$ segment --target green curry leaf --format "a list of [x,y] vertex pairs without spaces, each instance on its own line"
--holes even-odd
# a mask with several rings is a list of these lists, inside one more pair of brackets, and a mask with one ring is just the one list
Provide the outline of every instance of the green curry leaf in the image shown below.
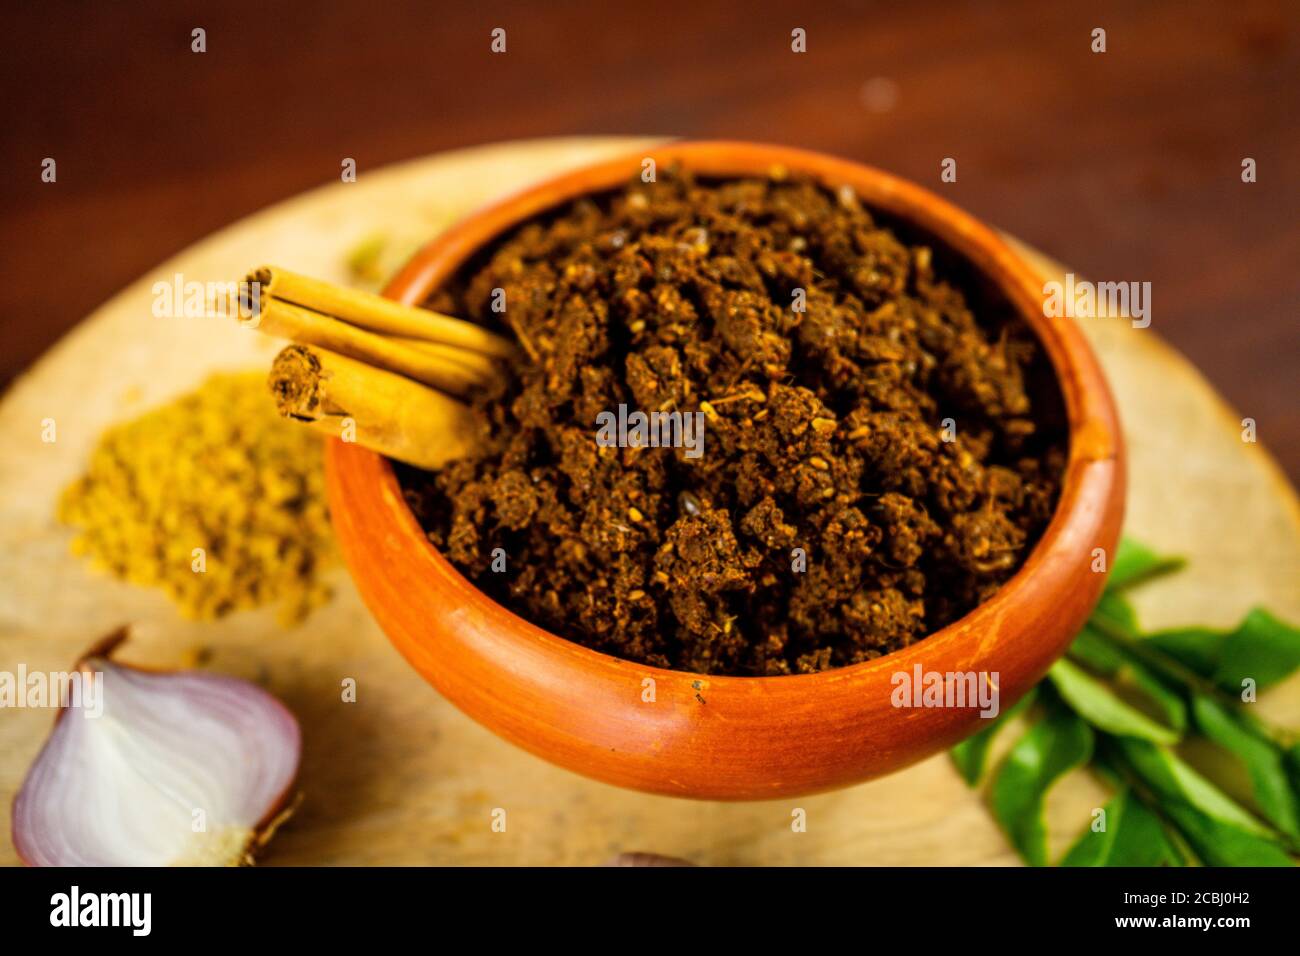
[[1294,866],[1295,862],[1279,844],[1267,838],[1214,818],[1189,805],[1174,801],[1162,807],[1162,812],[1172,821],[1203,863],[1210,866],[1259,866],[1282,867]]
[[1274,837],[1274,832],[1168,749],[1143,740],[1131,738],[1114,738],[1114,743],[1124,761],[1145,786],[1161,800],[1162,805],[1185,804],[1212,819],[1267,840]]
[[1045,716],[1033,724],[1015,744],[999,768],[991,787],[991,802],[994,815],[1021,856],[1031,865],[1042,866],[1047,864],[1047,844],[1043,810],[1046,793],[1057,780],[1071,770],[1086,764],[1092,755],[1093,735],[1087,723],[1067,709],[1058,705],[1050,708]]
[[1260,690],[1282,681],[1300,667],[1300,630],[1288,625],[1261,608],[1254,608],[1235,630],[1227,634],[1220,649],[1213,678],[1219,686],[1232,693],[1241,694],[1243,679],[1252,678]]
[[1181,735],[1185,732],[1188,724],[1187,710],[1182,697],[1144,663],[1123,646],[1116,643],[1094,628],[1085,626],[1069,649],[1069,657],[1099,675],[1112,681],[1122,699],[1138,701],[1141,709]]
[[1192,711],[1197,729],[1209,739],[1235,755],[1243,765],[1250,778],[1255,799],[1263,816],[1281,831],[1294,837],[1300,837],[1300,808],[1288,770],[1286,753],[1271,741],[1258,735],[1249,724],[1239,719],[1216,701],[1204,695],[1196,694],[1192,701]]
[[1292,627],[1261,608],[1254,608],[1235,629],[1184,628],[1162,631],[1151,635],[1146,639],[1154,646],[1204,677],[1208,678],[1228,693],[1241,694],[1244,679],[1252,679],[1259,690],[1282,681],[1300,667],[1300,629]]
[[1294,790],[1300,794],[1300,742],[1289,747],[1286,751],[1285,762],[1286,768]]
[[[1183,562],[1126,539],[1116,552],[1106,588],[1087,624],[1048,675],[1050,694],[1035,688],[1048,707],[1015,743],[993,777],[989,790],[991,810],[1021,856],[1033,866],[1048,863],[1044,805],[1050,786],[1074,768],[1087,765],[1117,792],[1105,808],[1104,826],[1084,832],[1060,862],[1070,866],[1146,866],[1202,862],[1211,865],[1294,866],[1292,854],[1300,850],[1300,744],[1293,733],[1267,724],[1238,701],[1245,686],[1263,690],[1300,670],[1300,631],[1257,607],[1233,630],[1192,627],[1167,630],[1144,637],[1127,589],[1183,566]],[[1250,779],[1258,818],[1170,750],[1190,729],[1237,759]],[[955,765],[970,786],[980,783],[994,736],[1035,697],[1034,691],[951,751]]]
[[1108,591],[1103,593],[1090,618],[1090,622],[1096,622],[1107,625],[1112,629],[1117,629],[1127,634],[1136,634],[1139,630],[1138,618],[1135,611],[1122,593]]
[[1180,628],[1156,632],[1143,639],[1145,643],[1165,654],[1203,678],[1209,679],[1215,669],[1217,659],[1224,637],[1224,632],[1203,628]]
[[1066,658],[1061,658],[1049,671],[1048,676],[1065,702],[1077,713],[1098,729],[1115,735],[1139,738],[1162,744],[1174,744],[1181,738],[1181,732],[1157,723],[1135,708],[1124,702],[1109,689]]
[[1060,866],[1126,866],[1130,867],[1183,866],[1182,855],[1167,835],[1160,820],[1128,787],[1120,790],[1104,808],[1104,816],[1087,829],[1061,860]]
[[1157,576],[1179,570],[1185,565],[1185,560],[1179,557],[1163,556],[1129,538],[1123,538],[1120,543],[1107,582],[1107,590],[1114,593]]
[[1016,716],[1029,708],[1036,696],[1036,688],[1032,688],[1015,704],[1002,712],[998,717],[990,719],[981,729],[952,748],[950,755],[959,772],[970,787],[977,785],[983,774],[988,752],[994,738],[1001,729]]

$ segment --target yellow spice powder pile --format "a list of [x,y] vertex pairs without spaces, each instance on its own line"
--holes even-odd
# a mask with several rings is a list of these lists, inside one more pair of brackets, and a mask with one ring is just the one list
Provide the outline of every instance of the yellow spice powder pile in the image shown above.
[[222,373],[211,376],[199,389],[105,432],[91,458],[87,473],[66,489],[60,503],[60,519],[80,530],[73,544],[74,553],[89,556],[96,565],[131,583],[162,588],[175,600],[186,618],[210,619],[241,609],[277,602],[281,623],[292,624],[330,596],[317,575],[334,557],[324,492],[320,442],[314,434],[280,419],[267,395],[263,373]]

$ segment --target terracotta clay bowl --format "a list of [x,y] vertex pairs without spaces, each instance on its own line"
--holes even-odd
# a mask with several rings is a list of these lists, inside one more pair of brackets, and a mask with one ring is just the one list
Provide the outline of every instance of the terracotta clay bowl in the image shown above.
[[[795,149],[729,142],[680,142],[653,149],[659,170],[674,162],[706,176],[765,175],[775,167],[811,174],[831,188],[850,185],[867,206],[945,246],[1010,303],[1039,337],[1058,381],[1069,430],[1068,462],[1057,512],[1024,565],[993,597],[963,618],[903,650],[863,664],[813,674],[762,678],[705,676],[644,666],[593,651],[532,625],[476,589],[429,543],[406,505],[389,461],[354,444],[331,441],[327,456],[330,507],[341,546],[361,595],[390,639],[424,677],[465,713],[513,743],[559,765],[605,782],[661,794],[714,799],[762,799],[825,791],[889,773],[942,750],[978,729],[983,722],[976,707],[896,708],[891,700],[899,671],[995,673],[1003,710],[1035,684],[1067,646],[1098,599],[1105,576],[1092,570],[1094,548],[1113,554],[1121,524],[1125,481],[1121,437],[1114,403],[1093,354],[1071,321],[1043,317],[1041,280],[988,228],[924,189],[863,165]],[[640,173],[643,153],[594,165],[540,184],[470,216],[421,250],[386,290],[389,297],[417,304],[479,250],[516,226],[576,197],[616,188]]]

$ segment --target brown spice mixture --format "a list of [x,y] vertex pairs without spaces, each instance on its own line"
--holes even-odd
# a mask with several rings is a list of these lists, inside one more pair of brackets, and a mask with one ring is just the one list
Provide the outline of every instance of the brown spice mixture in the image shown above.
[[[434,296],[431,307],[490,325],[502,318],[533,359],[503,392],[479,401],[490,453],[431,474],[403,468],[404,493],[434,543],[483,590],[542,627],[601,651],[639,662],[705,673],[778,676],[852,664],[900,649],[962,616],[993,593],[1020,565],[1052,514],[1065,458],[1060,399],[1036,343],[1003,302],[973,315],[962,293],[937,277],[930,247],[905,244],[844,190],[837,195],[800,178],[708,182],[662,171],[659,181],[572,204],[545,221],[527,224],[469,266],[457,284]],[[706,412],[704,452],[692,460],[683,448],[599,448],[595,417],[622,404],[632,410]],[[491,310],[496,288],[505,290],[505,315]],[[491,570],[496,548],[505,552],[506,572]],[[955,420],[955,440],[944,441],[945,418]],[[791,307],[805,291],[806,311]]]

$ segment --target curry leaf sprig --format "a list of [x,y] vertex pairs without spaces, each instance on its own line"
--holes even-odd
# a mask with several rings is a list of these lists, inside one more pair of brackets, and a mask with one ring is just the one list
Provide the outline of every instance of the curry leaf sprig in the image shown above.
[[[1132,541],[1121,543],[1102,600],[1067,652],[1037,687],[987,726],[950,751],[956,767],[970,786],[980,786],[993,738],[1017,716],[1027,715],[1029,725],[991,774],[987,787],[990,809],[1022,858],[1031,865],[1049,865],[1044,804],[1049,789],[1071,770],[1087,767],[1114,789],[1113,797],[1058,863],[1067,866],[1293,865],[1300,850],[1300,743],[1295,732],[1269,725],[1252,712],[1254,692],[1280,682],[1300,667],[1300,631],[1257,607],[1234,629],[1184,628],[1144,634],[1125,594],[1130,588],[1183,567],[1182,560],[1161,556]],[[1220,762],[1244,771],[1250,795],[1237,799],[1183,758],[1178,749],[1197,738]]]

